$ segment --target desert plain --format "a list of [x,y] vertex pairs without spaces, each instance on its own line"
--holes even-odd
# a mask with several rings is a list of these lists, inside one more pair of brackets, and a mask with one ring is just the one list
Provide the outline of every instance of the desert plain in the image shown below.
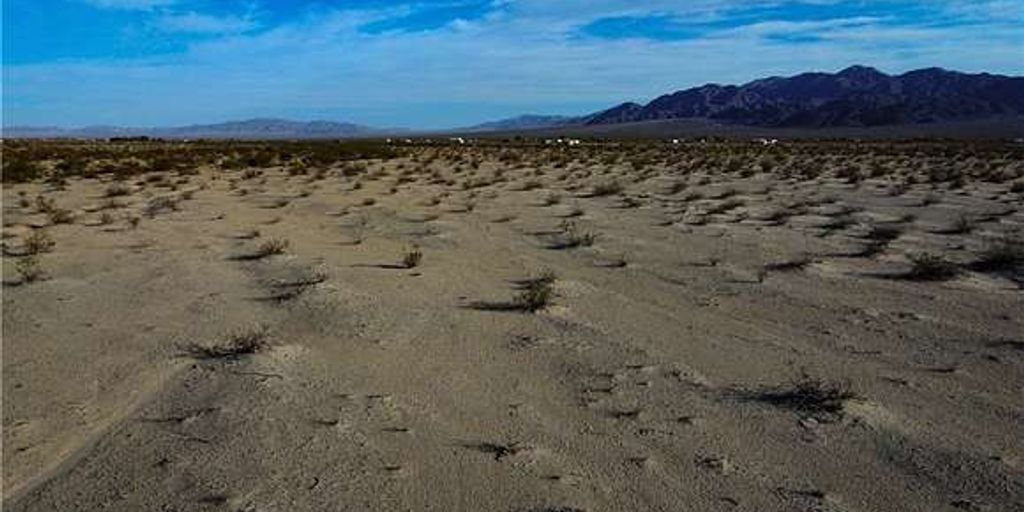
[[1009,142],[701,141],[564,141],[480,139],[475,141],[335,142],[4,141],[3,203],[3,506],[8,511],[121,510],[329,510],[570,512],[581,511],[1020,511],[1024,504],[1024,146]]

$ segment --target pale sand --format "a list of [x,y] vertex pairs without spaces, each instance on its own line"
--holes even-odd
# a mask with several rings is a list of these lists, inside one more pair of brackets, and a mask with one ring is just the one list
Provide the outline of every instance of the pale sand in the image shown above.
[[[1022,510],[1024,502],[1024,296],[1014,276],[968,272],[942,283],[886,279],[907,269],[905,254],[926,250],[968,264],[992,236],[1024,226],[1021,194],[1009,192],[1009,184],[968,182],[960,192],[914,184],[901,196],[888,195],[886,177],[851,186],[831,177],[797,182],[758,173],[742,180],[598,165],[565,169],[511,168],[495,183],[464,191],[462,181],[506,167],[491,159],[446,184],[421,173],[389,195],[402,160],[394,160],[379,179],[328,177],[289,176],[277,168],[243,181],[237,172],[205,170],[177,187],[135,186],[110,225],[98,225],[105,181],[73,179],[63,192],[38,184],[3,186],[4,244],[17,255],[21,238],[47,217],[19,204],[17,192],[42,193],[76,214],[75,223],[44,227],[56,246],[39,259],[49,278],[17,286],[16,256],[3,261],[3,485],[5,510],[308,510],[639,511],[643,510],[864,511]],[[757,400],[755,392],[794,381],[802,373],[847,384],[858,395],[838,414],[799,411]],[[182,343],[214,344],[258,323],[268,328],[269,349],[232,360],[196,360],[181,353]],[[513,282],[550,269],[557,275],[553,305],[535,314],[472,307],[475,302],[506,303],[517,293]],[[862,257],[868,224],[890,221],[903,234],[872,257]],[[598,237],[591,246],[553,251],[564,218]],[[178,198],[177,209],[127,224],[154,195]],[[583,197],[590,186],[615,177],[628,196]],[[246,260],[263,241],[287,239],[285,254]],[[409,244],[418,244],[424,258],[416,269],[395,268]],[[961,213],[976,219],[969,233],[946,233]],[[441,159],[430,167],[446,180],[455,166]],[[520,191],[529,178],[541,188]]]

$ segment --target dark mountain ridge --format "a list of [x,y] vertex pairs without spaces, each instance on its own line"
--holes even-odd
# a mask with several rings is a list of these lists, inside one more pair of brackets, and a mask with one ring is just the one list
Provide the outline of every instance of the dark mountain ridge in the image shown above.
[[1012,115],[1024,115],[1024,78],[987,74],[968,74],[936,68],[927,68],[893,76],[865,66],[854,66],[833,74],[816,72],[787,77],[772,77],[753,81],[740,86],[709,84],[660,96],[645,105],[626,103],[580,118],[577,124],[596,125],[676,119],[699,118],[750,126],[815,128],[820,127],[855,127],[943,122]]

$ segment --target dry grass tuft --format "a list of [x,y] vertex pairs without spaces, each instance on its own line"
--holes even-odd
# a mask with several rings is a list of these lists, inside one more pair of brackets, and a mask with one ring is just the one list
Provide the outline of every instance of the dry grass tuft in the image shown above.
[[39,258],[35,255],[29,255],[19,260],[16,264],[16,270],[23,283],[29,283],[37,281],[43,278],[45,274],[40,263]]
[[33,232],[25,238],[24,243],[25,252],[30,255],[34,255],[52,251],[55,246],[55,242],[46,232],[39,230]]
[[1024,237],[1005,235],[995,240],[991,241],[981,254],[977,261],[970,265],[970,269],[982,272],[996,272],[1013,270],[1024,265]]
[[940,281],[952,279],[960,273],[960,268],[955,264],[938,255],[923,253],[919,253],[908,256],[913,267],[902,277],[906,279],[918,281]]
[[591,193],[592,197],[600,197],[613,195],[621,193],[624,189],[622,185],[616,181],[608,181],[610,182],[600,183],[594,186]]
[[201,360],[220,359],[235,359],[242,356],[256,353],[268,348],[268,329],[261,324],[254,327],[244,329],[232,334],[227,342],[221,345],[207,346],[192,342],[178,346],[182,351],[183,355]]
[[108,198],[123,196],[130,194],[130,188],[123,183],[117,182],[110,185],[105,189],[104,196]]
[[415,245],[411,245],[404,250],[402,261],[402,266],[408,269],[416,268],[421,263],[423,256],[422,251]]
[[290,242],[287,239],[273,238],[265,241],[260,245],[257,252],[262,256],[266,256],[283,254],[289,246]]
[[553,286],[557,278],[553,271],[544,271],[539,277],[528,279],[520,283],[520,292],[513,300],[513,305],[519,310],[532,313],[545,309],[551,302],[554,295]]
[[556,241],[548,246],[549,249],[561,250],[566,249],[571,249],[579,247],[588,247],[593,245],[597,238],[597,234],[587,231],[582,231],[575,222],[567,220],[561,223],[560,228],[561,232]]

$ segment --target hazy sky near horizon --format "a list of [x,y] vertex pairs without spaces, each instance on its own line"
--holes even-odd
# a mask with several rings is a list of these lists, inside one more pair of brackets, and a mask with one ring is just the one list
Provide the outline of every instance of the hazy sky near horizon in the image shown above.
[[1024,67],[1024,2],[1019,0],[805,1],[711,0],[448,0],[426,1],[361,0],[3,0],[3,124],[77,126],[96,124],[150,126],[213,122],[256,117],[335,120],[390,127],[431,128],[459,126],[526,113],[582,114],[626,101],[647,102],[656,95],[709,82],[740,83],[765,76],[793,74],[808,70],[835,71],[853,64],[872,65],[891,74],[929,66],[1019,75]]

